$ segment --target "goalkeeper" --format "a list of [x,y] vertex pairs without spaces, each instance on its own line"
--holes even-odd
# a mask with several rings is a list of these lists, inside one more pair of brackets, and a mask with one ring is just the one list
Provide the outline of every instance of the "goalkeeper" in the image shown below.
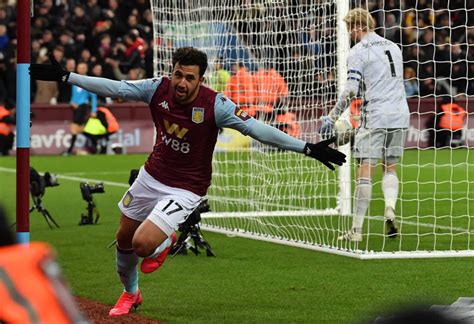
[[334,122],[345,111],[359,89],[365,89],[364,96],[364,103],[361,113],[360,127],[355,136],[353,154],[359,163],[354,198],[354,212],[352,229],[338,238],[339,240],[356,241],[362,241],[362,228],[365,216],[372,197],[372,178],[376,167],[380,160],[383,172],[382,186],[385,202],[385,215],[386,234],[390,237],[396,237],[398,232],[395,222],[395,211],[399,185],[396,169],[403,152],[405,137],[405,132],[409,125],[409,111],[403,84],[403,63],[401,50],[396,44],[379,36],[374,32],[375,21],[368,11],[360,8],[356,8],[349,11],[344,20],[352,39],[356,43],[349,52],[347,60],[348,77],[347,82],[339,99],[334,108],[328,115],[321,118],[322,124],[320,131],[322,135],[332,134]]
[[142,304],[142,297],[138,288],[138,260],[142,256],[141,271],[149,274],[162,265],[175,238],[174,232],[200,204],[210,185],[212,168],[212,156],[220,127],[233,128],[262,142],[286,150],[294,151],[318,160],[331,169],[345,162],[345,155],[329,146],[336,139],[331,139],[316,143],[306,143],[290,136],[272,127],[259,122],[240,109],[228,98],[202,85],[208,63],[206,54],[191,47],[178,48],[172,58],[173,69],[171,76],[134,81],[115,81],[102,78],[90,77],[68,72],[53,60],[51,64],[32,64],[30,68],[31,77],[38,80],[66,82],[96,93],[101,96],[146,102],[150,108],[151,115],[157,131],[156,143],[151,154],[136,179],[119,203],[122,214],[117,235],[116,255],[117,271],[125,290],[109,313],[110,317],[128,314],[132,308]]

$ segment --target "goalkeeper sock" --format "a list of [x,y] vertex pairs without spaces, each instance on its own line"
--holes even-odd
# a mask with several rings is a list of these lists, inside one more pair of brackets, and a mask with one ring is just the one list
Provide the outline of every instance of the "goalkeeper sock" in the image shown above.
[[116,249],[116,266],[117,272],[126,292],[132,293],[136,293],[138,289],[138,271],[137,267],[139,258],[136,254],[133,249],[121,249],[117,244]]
[[394,211],[395,209],[398,195],[399,181],[396,172],[387,172],[383,174],[382,183],[382,189],[384,196],[385,202],[385,206],[387,207],[391,207]]
[[162,244],[158,246],[155,250],[148,258],[155,258],[160,254],[168,247],[171,245],[171,239],[169,236]]
[[75,134],[73,134],[71,140],[70,146],[67,151],[68,153],[72,153],[72,151],[74,147],[77,137],[77,135]]
[[352,227],[354,231],[361,233],[365,215],[367,211],[371,199],[372,193],[372,183],[371,179],[365,178],[359,178],[356,185],[354,206],[354,210],[353,225]]

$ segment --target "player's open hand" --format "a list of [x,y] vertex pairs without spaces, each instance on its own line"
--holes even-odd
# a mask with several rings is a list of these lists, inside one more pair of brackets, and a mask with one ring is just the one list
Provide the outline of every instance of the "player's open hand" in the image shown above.
[[62,68],[61,66],[55,59],[51,54],[50,56],[51,64],[30,64],[29,70],[31,78],[38,80],[49,81],[65,82],[68,80],[70,73]]
[[331,170],[335,170],[333,163],[340,166],[346,162],[346,155],[343,153],[328,146],[336,141],[336,137],[331,138],[314,144],[310,143],[306,143],[304,150],[305,155],[316,159],[325,165]]

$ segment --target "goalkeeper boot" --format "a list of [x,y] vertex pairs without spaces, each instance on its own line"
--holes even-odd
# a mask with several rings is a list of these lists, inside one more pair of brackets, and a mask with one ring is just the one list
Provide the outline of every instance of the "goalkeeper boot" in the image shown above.
[[395,223],[395,212],[393,208],[389,206],[388,205],[385,209],[385,225],[386,235],[390,238],[396,238],[398,233],[398,230]]
[[341,241],[345,241],[358,242],[362,241],[362,234],[353,230],[351,230],[338,237],[338,240]]
[[161,267],[168,255],[176,240],[176,234],[172,232],[171,237],[171,244],[160,253],[157,257],[153,258],[144,258],[142,261],[141,266],[140,268],[143,273],[148,274],[153,272],[159,268],[160,267]]
[[119,316],[128,314],[131,310],[133,308],[136,310],[137,307],[142,304],[142,297],[139,289],[136,293],[129,293],[124,291],[121,295],[114,307],[109,311],[109,316]]

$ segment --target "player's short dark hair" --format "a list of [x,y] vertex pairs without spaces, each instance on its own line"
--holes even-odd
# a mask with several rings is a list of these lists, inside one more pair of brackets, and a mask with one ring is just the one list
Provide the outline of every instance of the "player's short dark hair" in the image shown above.
[[176,50],[173,54],[172,60],[173,68],[175,67],[177,63],[187,66],[192,65],[199,65],[199,74],[201,78],[204,74],[208,65],[208,61],[206,53],[203,52],[195,48],[191,47],[183,47]]

